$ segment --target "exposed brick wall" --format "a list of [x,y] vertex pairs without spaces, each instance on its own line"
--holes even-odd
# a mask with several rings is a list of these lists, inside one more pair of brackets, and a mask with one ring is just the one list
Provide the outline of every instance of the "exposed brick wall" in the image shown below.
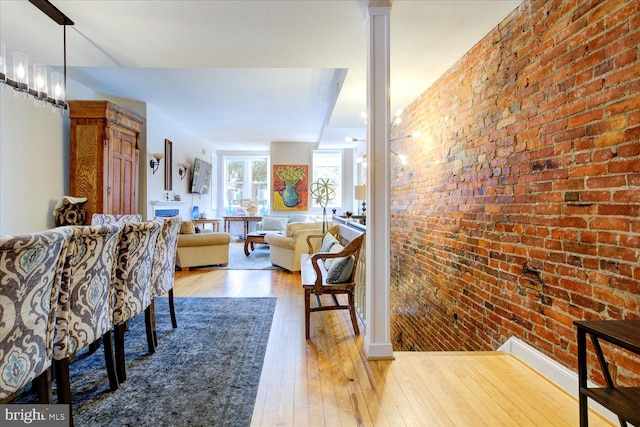
[[[393,139],[419,129],[423,136],[394,142],[392,148],[407,155],[411,162],[405,166],[393,161],[391,197],[392,311],[392,341],[396,350],[494,350],[514,335],[561,363],[576,369],[575,319],[640,319],[640,2],[619,0],[527,0],[406,109],[402,127],[393,130]],[[639,360],[622,352],[606,349],[618,368],[619,380],[629,382],[640,369]]]

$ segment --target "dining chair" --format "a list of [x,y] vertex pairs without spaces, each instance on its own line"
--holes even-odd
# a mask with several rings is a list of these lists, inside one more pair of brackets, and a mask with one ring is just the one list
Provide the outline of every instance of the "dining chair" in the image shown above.
[[142,216],[139,214],[109,214],[97,213],[92,215],[91,225],[98,225],[120,223],[129,223],[131,222],[138,223],[142,221]]
[[52,403],[50,372],[53,350],[53,332],[62,268],[72,231],[67,226],[56,229],[33,233],[0,236],[0,402],[10,401],[32,381],[32,389],[37,390],[39,403]]
[[57,388],[57,402],[71,404],[71,393],[69,373],[69,363],[76,353],[102,339],[108,376],[111,390],[115,391],[118,387],[114,361],[112,342],[112,318],[109,298],[112,280],[111,279],[116,248],[122,225],[114,224],[88,226],[71,226],[72,233],[63,269],[56,318],[53,351]]
[[155,308],[153,299],[162,295],[168,292],[168,298],[171,322],[173,328],[177,328],[177,321],[175,312],[173,291],[175,270],[175,265],[178,237],[181,225],[181,219],[178,215],[173,217],[157,217],[152,220],[161,224],[161,229],[158,236],[153,255],[153,263],[151,275],[151,314],[152,329],[154,332],[154,343],[157,347],[157,339],[155,323]]
[[120,383],[126,381],[126,373],[124,339],[124,334],[126,327],[126,322],[144,311],[148,346],[150,354],[155,351],[155,344],[151,327],[151,290],[150,281],[153,262],[153,254],[160,229],[160,223],[152,221],[147,221],[138,223],[131,222],[122,224],[122,230],[116,252],[115,266],[113,272],[110,298],[111,302],[112,320],[114,327],[114,337],[117,378]]

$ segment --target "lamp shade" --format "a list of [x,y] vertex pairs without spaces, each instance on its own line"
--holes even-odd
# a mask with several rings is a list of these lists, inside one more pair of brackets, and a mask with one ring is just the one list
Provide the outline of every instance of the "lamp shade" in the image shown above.
[[354,187],[355,199],[358,200],[366,200],[367,196],[366,191],[366,186],[364,185],[357,185]]

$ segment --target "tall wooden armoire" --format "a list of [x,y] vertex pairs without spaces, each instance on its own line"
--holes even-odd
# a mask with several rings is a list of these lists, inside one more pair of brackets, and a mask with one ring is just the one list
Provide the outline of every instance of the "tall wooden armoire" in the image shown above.
[[139,139],[144,120],[137,115],[108,101],[68,101],[71,121],[70,144],[70,195],[74,197],[88,197],[87,201],[84,205],[86,212],[86,222],[90,224],[93,213],[124,214],[138,213]]

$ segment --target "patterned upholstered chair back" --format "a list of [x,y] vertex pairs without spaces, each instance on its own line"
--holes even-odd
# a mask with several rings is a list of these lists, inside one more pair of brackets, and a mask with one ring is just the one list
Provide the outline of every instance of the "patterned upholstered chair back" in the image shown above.
[[6,398],[46,371],[51,364],[55,310],[56,311],[62,267],[72,232],[68,226],[37,233],[0,236],[0,399]]
[[91,225],[98,225],[120,223],[138,223],[142,221],[142,216],[139,214],[127,214],[123,215],[109,214],[93,214],[92,216]]
[[112,319],[114,325],[123,323],[145,310],[151,303],[151,292],[150,281],[153,262],[153,255],[161,224],[151,221],[138,223],[124,223],[116,253],[116,263],[114,268],[113,283],[111,294]]
[[153,266],[151,276],[152,297],[160,296],[172,289],[174,284],[175,264],[178,237],[181,223],[181,218],[176,216],[167,218],[154,218],[154,221],[159,222],[162,226],[156,245],[153,258]]
[[85,226],[72,227],[73,231],[64,266],[56,319],[54,346],[54,359],[60,359],[68,357],[102,337],[112,326],[109,296],[115,253],[122,225],[107,225]]

